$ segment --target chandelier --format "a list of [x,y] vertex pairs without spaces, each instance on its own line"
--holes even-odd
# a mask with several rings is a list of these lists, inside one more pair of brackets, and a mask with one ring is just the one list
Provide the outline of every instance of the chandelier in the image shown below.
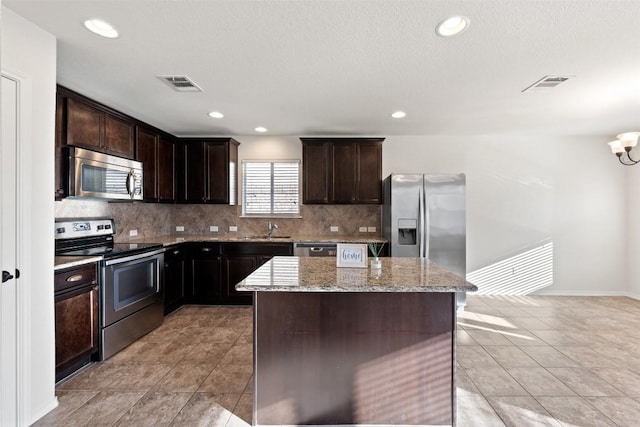
[[619,161],[624,165],[629,166],[640,163],[640,160],[634,160],[630,155],[630,150],[637,145],[640,132],[628,132],[617,135],[617,139],[608,143],[613,154],[617,156]]

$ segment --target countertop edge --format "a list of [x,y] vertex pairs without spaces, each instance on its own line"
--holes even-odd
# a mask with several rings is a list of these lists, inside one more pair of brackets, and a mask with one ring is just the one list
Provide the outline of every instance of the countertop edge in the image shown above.
[[85,257],[54,257],[54,272],[60,270],[97,262],[102,260],[102,256],[89,256]]

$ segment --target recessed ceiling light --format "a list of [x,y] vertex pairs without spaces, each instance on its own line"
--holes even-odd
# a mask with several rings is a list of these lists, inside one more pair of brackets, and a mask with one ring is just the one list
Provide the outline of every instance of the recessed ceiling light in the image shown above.
[[397,111],[393,113],[392,112],[391,117],[396,118],[404,118],[406,115],[406,113],[402,111]]
[[260,126],[254,129],[255,131],[260,132],[262,133],[267,131],[267,128]]
[[441,36],[446,37],[456,35],[461,33],[467,29],[470,23],[469,17],[464,16],[452,16],[442,21],[437,25],[436,29],[436,33]]
[[221,113],[216,111],[212,111],[208,113],[209,116],[213,118],[220,119],[224,117],[225,116]]
[[117,38],[119,35],[117,30],[110,24],[104,21],[96,19],[92,19],[84,22],[85,27],[90,31],[94,33],[103,37],[110,38]]

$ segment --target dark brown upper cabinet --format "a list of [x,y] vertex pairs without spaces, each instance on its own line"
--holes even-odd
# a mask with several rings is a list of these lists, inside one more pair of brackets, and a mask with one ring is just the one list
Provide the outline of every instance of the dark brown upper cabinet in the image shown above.
[[303,204],[380,204],[382,200],[382,143],[385,138],[301,138],[303,146]]
[[66,145],[76,146],[131,159],[134,155],[134,125],[132,121],[100,109],[90,104],[68,96],[66,102]]
[[177,167],[178,182],[177,197],[179,203],[208,204],[226,204],[233,205],[237,204],[238,142],[230,138],[182,138],[178,140]]
[[59,200],[67,196],[68,168],[63,153],[63,146],[75,146],[131,159],[134,159],[134,138],[135,120],[127,116],[64,87],[58,85],[57,89],[55,122],[56,126],[55,137],[55,199]]
[[136,126],[136,160],[143,162],[143,193],[145,201],[160,202],[175,202],[175,146],[171,138],[158,132],[150,128]]

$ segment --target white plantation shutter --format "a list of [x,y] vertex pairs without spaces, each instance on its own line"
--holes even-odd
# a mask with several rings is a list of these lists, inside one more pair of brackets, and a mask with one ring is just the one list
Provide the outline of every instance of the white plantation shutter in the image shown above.
[[252,161],[243,161],[243,214],[249,216],[298,216],[300,211],[299,206],[299,161],[293,160],[291,161],[272,161],[268,162]]

